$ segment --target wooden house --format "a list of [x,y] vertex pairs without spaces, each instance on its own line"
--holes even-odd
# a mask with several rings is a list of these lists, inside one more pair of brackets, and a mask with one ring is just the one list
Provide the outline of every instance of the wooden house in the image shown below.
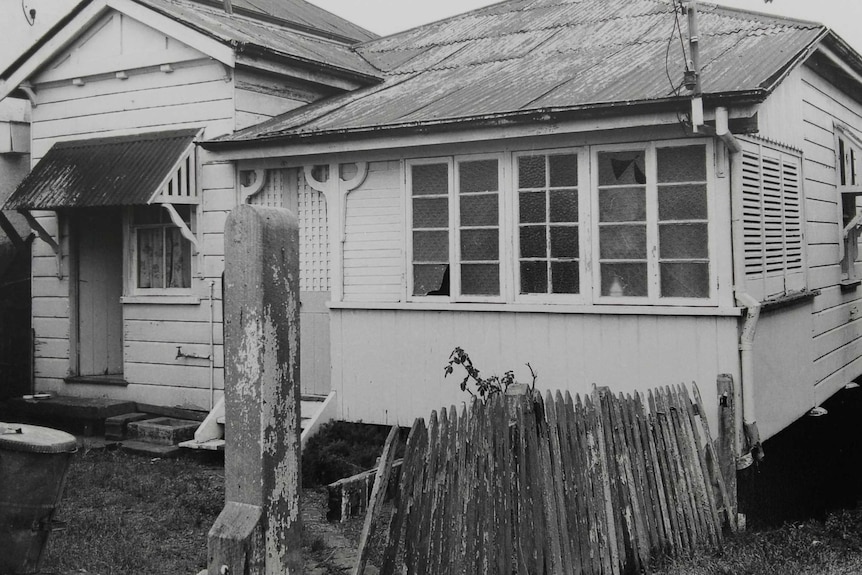
[[[657,0],[513,0],[353,47],[376,70],[382,82],[325,100],[202,145],[222,161],[235,161],[238,175],[254,173],[263,185],[250,202],[296,208],[305,231],[306,279],[328,293],[333,388],[343,419],[405,424],[435,408],[465,399],[455,380],[443,378],[443,367],[455,346],[465,348],[485,375],[513,369],[519,381],[530,382],[529,361],[542,387],[588,393],[594,383],[623,393],[682,382],[697,382],[716,421],[718,374],[732,375],[750,445],[769,438],[862,374],[861,267],[857,264],[859,156],[862,151],[862,59],[847,43],[819,24],[702,4],[684,14],[673,3]],[[323,194],[325,202],[314,206],[311,189]]]
[[[0,99],[10,95],[30,99],[32,170],[4,207],[21,213],[40,237],[32,251],[32,327],[35,333],[35,389],[67,395],[126,399],[148,404],[210,408],[223,389],[222,315],[223,229],[227,214],[242,198],[234,167],[196,146],[201,140],[227,134],[323,98],[377,83],[376,71],[349,47],[376,36],[302,0],[212,2],[184,0],[84,0],[0,76]],[[315,374],[307,370],[305,392],[322,390]]]
[[[300,222],[303,389],[334,392],[341,419],[408,424],[412,418],[465,398],[455,380],[442,378],[452,348],[464,347],[484,374],[512,369],[520,381],[530,381],[529,361],[541,386],[586,393],[594,383],[624,392],[695,380],[715,419],[719,373],[732,376],[752,444],[772,436],[862,373],[861,268],[857,262],[858,157],[862,148],[862,57],[822,25],[702,4],[685,15],[665,0],[512,0],[381,39],[302,3],[259,2],[227,15],[221,6],[187,0],[90,0],[3,75],[2,95],[21,90],[33,99],[33,173],[7,205],[25,211],[43,238],[34,251],[33,292],[37,387],[64,393],[114,395],[148,402],[205,406],[222,385],[220,288],[225,214],[239,202],[289,207]],[[135,145],[159,168],[145,187],[123,184],[123,173],[140,183],[151,171],[121,157]],[[118,158],[88,171],[90,184],[60,185],[72,167],[100,158]],[[94,288],[92,277],[113,278],[113,285]],[[678,31],[700,26],[694,43]],[[100,173],[121,167],[107,182]]]

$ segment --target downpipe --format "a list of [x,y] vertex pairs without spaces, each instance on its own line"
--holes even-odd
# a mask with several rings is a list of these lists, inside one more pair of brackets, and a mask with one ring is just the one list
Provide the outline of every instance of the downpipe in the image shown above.
[[731,201],[732,239],[734,246],[734,288],[736,304],[747,309],[739,339],[740,366],[741,376],[739,397],[742,405],[741,435],[738,427],[737,435],[742,444],[738,450],[737,469],[745,469],[755,461],[761,461],[764,456],[756,419],[754,360],[753,354],[756,331],[761,311],[761,302],[745,291],[745,277],[744,260],[742,252],[743,240],[742,217],[742,159],[740,154],[742,148],[729,129],[728,112],[726,108],[720,107],[715,109],[716,136],[726,147],[730,155],[731,163]]

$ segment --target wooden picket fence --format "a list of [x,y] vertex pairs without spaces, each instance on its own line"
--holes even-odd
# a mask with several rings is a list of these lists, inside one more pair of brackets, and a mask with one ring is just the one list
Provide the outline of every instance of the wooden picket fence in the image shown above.
[[[453,407],[431,415],[428,425],[421,418],[415,422],[409,435],[394,509],[385,533],[381,574],[390,575],[404,567],[409,574],[610,574],[643,572],[657,556],[686,554],[696,549],[721,547],[724,525],[733,526],[732,512],[697,389],[675,386],[652,391],[645,396],[616,396],[602,387],[585,398],[557,395],[497,396],[458,411]],[[392,433],[384,451],[361,540],[359,573],[363,572],[389,472],[396,433]]]

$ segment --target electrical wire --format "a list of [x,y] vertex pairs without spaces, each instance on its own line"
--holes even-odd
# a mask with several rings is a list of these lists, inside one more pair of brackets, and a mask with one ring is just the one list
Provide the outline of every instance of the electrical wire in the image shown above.
[[34,26],[35,22],[35,18],[36,10],[31,8],[28,13],[28,11],[25,4],[25,0],[21,0],[21,8],[25,18],[29,26]]
[[[679,24],[679,14],[677,11],[677,5],[676,0],[673,0],[673,6],[675,21],[666,45],[665,62],[665,69],[667,78],[673,95],[679,97],[681,88],[684,83],[684,78],[677,86],[673,81],[669,69],[669,61],[671,46],[678,30],[680,37],[680,42],[682,46],[683,56],[686,71],[688,70],[687,59],[682,38],[681,28]],[[688,136],[688,127],[685,121],[681,116],[679,111],[676,111],[677,120],[684,134]]]

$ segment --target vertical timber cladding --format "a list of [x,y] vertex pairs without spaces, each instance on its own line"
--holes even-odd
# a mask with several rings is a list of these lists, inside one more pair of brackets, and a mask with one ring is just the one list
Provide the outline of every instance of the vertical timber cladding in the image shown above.
[[329,315],[326,303],[330,299],[331,257],[326,201],[324,195],[309,186],[301,169],[270,170],[265,187],[250,202],[256,205],[287,208],[297,216],[299,225],[300,260],[301,342],[302,394],[326,395],[330,390],[330,338]]

